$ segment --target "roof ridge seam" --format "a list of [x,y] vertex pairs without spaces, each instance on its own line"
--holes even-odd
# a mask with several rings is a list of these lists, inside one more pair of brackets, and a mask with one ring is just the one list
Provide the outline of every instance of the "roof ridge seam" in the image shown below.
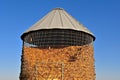
[[60,17],[60,19],[62,27],[63,27],[63,24],[62,15],[61,15],[59,10],[58,10]]
[[64,14],[68,19],[74,28],[77,28],[75,26],[66,14],[65,10],[63,13],[64,13]]
[[[49,15],[50,13],[47,14],[47,15],[40,20],[34,25],[33,24],[33,28],[35,25],[38,25],[43,22]],[[39,24],[38,24],[38,23],[39,23]]]
[[50,22],[49,24],[49,28],[50,27],[55,16],[56,10],[53,12],[53,17]]

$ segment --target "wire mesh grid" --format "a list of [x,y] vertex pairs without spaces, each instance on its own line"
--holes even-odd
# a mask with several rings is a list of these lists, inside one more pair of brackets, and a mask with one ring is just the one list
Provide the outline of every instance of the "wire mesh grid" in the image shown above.
[[71,46],[80,46],[84,45],[89,44],[93,41],[93,37],[90,35],[84,32],[72,30],[64,29],[53,29],[47,30],[48,29],[44,30],[40,30],[32,32],[29,33],[25,35],[23,41],[24,39],[24,44],[25,46],[36,47],[44,47],[42,48],[47,47],[58,47],[62,46],[60,47]]

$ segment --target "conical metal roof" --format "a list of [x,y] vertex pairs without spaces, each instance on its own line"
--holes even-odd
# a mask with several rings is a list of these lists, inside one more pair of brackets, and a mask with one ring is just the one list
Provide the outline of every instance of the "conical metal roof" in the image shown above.
[[24,32],[22,36],[27,33],[33,31],[44,29],[70,29],[84,32],[89,34],[93,36],[94,37],[93,33],[89,31],[89,30],[76,20],[63,9],[61,8],[56,8],[54,9],[45,16],[31,27],[25,32]]

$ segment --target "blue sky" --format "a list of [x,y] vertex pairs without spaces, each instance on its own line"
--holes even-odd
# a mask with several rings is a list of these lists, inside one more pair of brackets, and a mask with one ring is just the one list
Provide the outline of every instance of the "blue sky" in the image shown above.
[[95,58],[96,78],[96,80],[120,80],[120,0],[0,0],[0,50],[0,80],[19,80],[20,67],[21,63],[20,61],[21,59],[22,41],[20,38],[21,34],[50,11],[54,8],[58,7],[62,7],[63,8],[70,14],[85,26],[95,34],[96,38],[95,43],[94,41]]

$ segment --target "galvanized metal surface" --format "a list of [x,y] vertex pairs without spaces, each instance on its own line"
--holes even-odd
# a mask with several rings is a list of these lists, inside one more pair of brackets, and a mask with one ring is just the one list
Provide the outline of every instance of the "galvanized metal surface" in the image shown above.
[[32,26],[26,31],[24,32],[22,36],[26,33],[33,31],[44,29],[71,29],[79,31],[82,31],[87,33],[93,36],[94,36],[92,32],[89,31],[89,30],[76,20],[63,9],[61,8],[56,8],[54,9],[50,12],[44,17]]

